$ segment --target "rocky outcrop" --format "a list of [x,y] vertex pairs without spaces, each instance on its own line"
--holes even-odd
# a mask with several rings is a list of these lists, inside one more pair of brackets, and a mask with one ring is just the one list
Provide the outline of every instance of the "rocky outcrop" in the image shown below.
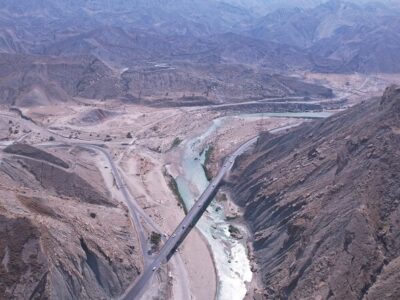
[[325,120],[303,125],[286,134],[275,136],[266,133],[261,137],[255,150],[240,159],[231,180],[236,200],[245,210],[244,217],[254,235],[253,243],[256,260],[264,287],[262,299],[398,299],[400,295],[399,275],[394,271],[399,266],[400,240],[398,233],[400,229],[400,151],[400,89],[394,86],[387,89],[382,99],[372,100]]

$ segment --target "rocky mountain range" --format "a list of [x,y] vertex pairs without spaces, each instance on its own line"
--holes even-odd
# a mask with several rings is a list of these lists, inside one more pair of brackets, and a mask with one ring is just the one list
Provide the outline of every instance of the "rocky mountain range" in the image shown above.
[[[90,91],[83,91],[86,87],[71,86],[71,82],[60,82],[61,89],[53,84],[61,80],[59,74],[49,73],[26,76],[26,68],[3,75],[0,80],[3,91],[2,103],[30,103],[40,95],[43,103],[66,100],[70,97],[83,96],[88,98],[96,96],[103,99],[118,98],[140,98],[147,86],[138,88],[132,93],[126,89],[126,78],[140,78],[149,73],[158,78],[169,78],[167,83],[146,82],[155,91],[148,96],[153,99],[169,98],[172,90],[180,91],[173,97],[206,97],[204,103],[216,101],[230,101],[232,94],[241,99],[271,97],[278,95],[291,96],[271,86],[267,82],[254,79],[256,73],[265,77],[281,74],[287,76],[306,71],[336,73],[395,73],[399,71],[399,59],[397,54],[400,48],[398,6],[389,1],[365,4],[337,0],[325,1],[266,2],[255,0],[247,5],[242,1],[187,1],[181,0],[159,1],[107,1],[103,0],[87,1],[15,1],[3,0],[0,12],[0,60],[7,62],[13,60],[31,61],[35,66],[30,68],[31,75],[38,71],[38,64],[53,69],[55,65],[76,65],[76,61],[98,60],[103,72],[114,75],[107,85],[95,84]],[[96,82],[110,75],[97,74],[97,69],[88,77],[89,65],[83,62],[86,74],[71,72],[78,83]],[[250,80],[255,86],[239,86],[240,92],[223,87],[210,98],[210,92],[215,85],[237,86]],[[29,82],[15,93],[12,81],[17,78],[23,78]],[[190,84],[181,81],[181,77],[193,79]],[[121,81],[118,77],[128,69],[128,73]],[[143,84],[135,81],[135,87]],[[21,55],[16,58],[9,55]]]
[[[87,53],[86,44],[79,41],[79,37],[87,40],[97,40],[90,45],[100,51],[107,44],[118,46],[118,42],[125,41],[122,45],[135,51],[133,44],[137,44],[141,34],[147,35],[151,32],[160,34],[164,37],[175,37],[175,49],[180,49],[187,38],[202,37],[208,41],[208,37],[216,34],[231,33],[246,35],[269,42],[277,42],[283,45],[289,45],[308,50],[309,54],[320,59],[349,59],[345,54],[355,57],[354,52],[362,53],[379,54],[379,49],[375,49],[382,39],[390,43],[390,49],[398,47],[398,36],[397,31],[399,20],[398,13],[399,5],[394,1],[369,2],[333,0],[329,1],[255,1],[245,4],[241,1],[188,1],[181,0],[159,1],[115,1],[111,2],[103,0],[74,2],[66,1],[14,1],[2,0],[3,8],[0,13],[0,23],[2,28],[0,48],[4,52],[57,53],[57,45],[69,46],[61,49],[68,53],[73,47]],[[168,49],[158,48],[163,46],[158,35],[147,37],[147,44],[152,42],[154,48],[165,55]],[[376,71],[372,69],[361,69],[361,66],[352,66],[351,71]],[[135,38],[127,35],[132,29],[146,31],[137,33]],[[325,51],[321,51],[321,44],[327,45]],[[378,36],[382,36],[373,45],[372,41]],[[252,7],[264,7],[257,10],[257,15]],[[339,71],[349,72],[340,65]],[[388,71],[387,66],[383,66],[381,71]],[[230,44],[225,48],[232,48]],[[334,49],[328,51],[334,45]]]
[[369,73],[390,72],[398,72],[397,50],[399,46],[400,37],[398,33],[399,24],[398,11],[397,6],[379,3],[364,5],[356,3],[337,1],[331,1],[310,9],[293,8],[289,9],[280,9],[262,18],[256,26],[252,28],[250,34],[254,37],[298,47],[302,49],[307,49],[313,64],[313,69],[317,71],[338,73],[355,71]]
[[[203,295],[206,275],[214,271],[216,291],[219,263],[213,263],[213,249],[199,236],[193,237],[204,250],[182,246],[174,248],[183,257],[161,271],[145,265],[156,256],[166,238],[174,237],[175,222],[183,215],[179,181],[186,155],[183,151],[188,141],[205,132],[190,148],[192,152],[207,142],[203,157],[220,154],[214,165],[243,141],[268,128],[305,123],[280,134],[262,133],[254,149],[239,157],[227,182],[232,197],[240,207],[251,234],[250,248],[255,279],[246,287],[251,295],[259,274],[260,286],[254,299],[400,299],[400,237],[400,162],[400,88],[392,85],[381,98],[371,99],[367,92],[375,92],[400,73],[400,6],[397,0],[189,0],[0,0],[0,279],[0,299],[118,299],[145,269],[159,275],[148,291],[159,289],[159,295]],[[327,119],[318,121],[293,120],[286,115],[264,121],[266,112],[306,112],[327,109],[335,112],[357,103],[365,94],[365,101]],[[210,261],[203,271],[191,259],[206,255]],[[235,206],[234,223],[242,220]],[[233,250],[228,263],[235,262]],[[223,200],[233,205],[225,194]]]
[[231,180],[234,184],[233,194],[238,203],[245,211],[244,217],[254,235],[254,253],[262,278],[264,289],[260,294],[260,299],[396,299],[400,297],[399,275],[398,270],[400,262],[399,257],[400,241],[398,233],[400,221],[399,190],[399,142],[400,87],[394,86],[388,88],[382,98],[368,101],[325,120],[308,123],[279,136],[268,134],[261,136],[254,151],[242,157]]
[[13,54],[4,54],[0,56],[0,103],[19,107],[23,107],[35,105],[46,105],[64,102],[72,101],[73,97],[102,98],[109,94],[110,97],[118,95],[118,85],[113,76],[113,73],[107,66],[94,56],[84,56],[63,58],[59,58]]
[[127,69],[122,72],[108,66],[94,55],[60,56],[47,56],[12,54],[1,54],[0,59],[0,103],[13,106],[25,107],[70,102],[77,98],[96,99],[101,100],[114,99],[151,105],[155,103],[169,103],[173,100],[179,105],[198,105],[256,99],[291,96],[328,98],[333,96],[332,90],[317,84],[306,83],[298,79],[287,76],[271,75],[262,70],[257,70],[243,65],[229,64],[220,64],[213,66],[194,65],[183,63],[178,64],[174,67],[165,64]]

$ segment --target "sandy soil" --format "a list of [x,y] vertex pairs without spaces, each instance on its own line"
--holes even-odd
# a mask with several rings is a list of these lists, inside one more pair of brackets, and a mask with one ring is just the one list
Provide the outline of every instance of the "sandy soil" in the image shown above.
[[[175,140],[184,141],[204,133],[219,114],[205,109],[187,108],[157,109],[134,105],[115,105],[96,102],[92,105],[78,105],[59,110],[57,106],[49,108],[49,113],[38,107],[23,112],[39,123],[25,139],[29,143],[43,142],[53,136],[55,140],[66,139],[74,142],[104,144],[119,167],[128,187],[138,203],[166,234],[170,235],[185,215],[182,208],[178,206],[178,200],[169,187],[165,173],[168,164],[174,176],[178,175],[182,148]],[[193,299],[213,299],[216,293],[216,285],[217,279],[212,256],[206,242],[198,231],[192,232],[179,251],[187,273]],[[299,120],[280,118],[259,120],[235,117],[226,120],[208,142],[215,146],[211,161],[212,169],[217,170],[219,162],[242,143],[255,136],[259,131],[294,123]],[[110,170],[105,160],[100,154],[95,157],[105,180],[105,186],[115,198],[120,198],[114,187]],[[178,272],[183,271],[171,265],[173,299],[179,299],[180,293]],[[87,153],[80,153],[81,159],[94,159]],[[84,170],[83,164],[75,167]]]
[[[34,119],[38,125],[33,125],[28,121],[18,120],[14,126],[21,130],[10,139],[19,139],[32,144],[48,141],[51,137],[56,140],[66,139],[75,142],[100,144],[104,145],[118,165],[130,191],[145,212],[169,235],[184,217],[184,212],[178,205],[178,200],[169,187],[165,174],[166,167],[169,166],[173,176],[178,175],[182,149],[181,142],[202,134],[220,114],[206,109],[190,108],[151,108],[138,105],[129,105],[116,102],[85,101],[85,103],[68,106],[37,107],[24,110],[24,114]],[[201,148],[211,143],[215,149],[212,153],[208,167],[214,172],[218,169],[223,158],[233,151],[241,144],[263,131],[273,128],[300,123],[300,119],[278,118],[265,118],[261,120],[252,118],[229,117]],[[211,254],[206,243],[198,231],[193,231],[180,249],[180,253],[188,275],[193,299],[213,299],[216,292],[216,277]],[[355,103],[370,92],[380,93],[387,83],[400,79],[395,76],[366,77],[361,75],[336,76],[307,73],[302,75],[312,81],[319,81],[331,86],[345,97],[349,97],[350,103]],[[118,194],[113,187],[112,176],[105,160],[99,154],[94,158],[81,152],[81,160],[96,159],[105,180],[105,188],[111,192],[112,196],[118,198]],[[177,284],[176,269],[171,268],[173,283]],[[179,298],[177,289],[172,288],[176,294],[171,296],[174,300]],[[4,137],[9,140],[8,129],[3,129]],[[84,171],[84,165],[77,166]],[[8,121],[2,127],[7,127]]]
[[[139,203],[145,210],[147,214],[155,220],[160,227],[164,229],[166,234],[170,235],[184,217],[184,212],[178,205],[178,201],[168,186],[163,172],[164,166],[161,159],[152,153],[144,153],[133,150],[124,156],[122,168],[131,187],[131,191]],[[202,238],[200,234],[195,231],[189,235],[182,248],[179,250],[188,274],[193,299],[212,299],[215,293],[216,281],[215,271],[212,260],[212,256],[205,242]],[[172,267],[171,272],[173,284],[178,284],[179,278],[177,273],[177,269]],[[179,290],[173,289],[177,293],[173,295],[173,299],[180,299],[178,295]],[[210,287],[204,290],[204,286]]]
[[214,299],[216,292],[216,273],[211,255],[209,255],[210,251],[206,242],[200,232],[195,228],[188,236],[180,251],[190,277],[191,286],[193,293],[194,299],[200,300],[207,299]]
[[[77,105],[64,108],[57,106],[45,108],[37,107],[25,110],[23,113],[33,119],[38,125],[21,119],[15,114],[7,112],[19,132],[9,136],[8,131],[8,118],[4,125],[4,139],[9,140],[19,139],[30,144],[45,143],[53,138],[57,141],[70,140],[75,143],[85,143],[104,144],[115,161],[119,163],[123,175],[130,190],[147,214],[169,235],[183,218],[185,214],[178,205],[177,199],[168,186],[164,174],[165,164],[164,159],[167,154],[174,151],[172,142],[178,137],[183,139],[197,127],[202,121],[213,118],[215,114],[203,111],[189,115],[183,109],[155,109],[138,106],[124,106],[104,104],[96,102],[92,105]],[[182,260],[187,271],[193,299],[211,299],[215,296],[216,278],[212,260],[212,256],[205,242],[198,233],[192,233],[181,250]],[[74,151],[79,160],[75,160],[73,168],[85,173],[92,173],[85,166],[85,161],[95,160],[98,165],[104,179],[104,188],[110,192],[113,198],[121,198],[114,185],[109,166],[104,157],[83,151]],[[178,276],[173,273],[178,271],[171,266],[172,276],[175,280],[175,289],[176,295],[172,295],[172,299],[179,299]],[[132,138],[126,136],[130,131]],[[104,110],[112,114],[103,114]],[[209,289],[200,288],[205,286]]]

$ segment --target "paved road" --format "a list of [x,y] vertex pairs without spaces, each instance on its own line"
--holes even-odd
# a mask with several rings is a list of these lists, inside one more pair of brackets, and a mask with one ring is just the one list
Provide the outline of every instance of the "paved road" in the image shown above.
[[115,164],[111,156],[108,151],[101,147],[94,145],[85,145],[79,144],[82,148],[94,149],[102,153],[107,159],[110,165],[113,176],[118,189],[122,194],[124,198],[125,202],[128,207],[134,227],[137,232],[141,247],[143,258],[145,268],[148,264],[151,257],[148,253],[149,245],[147,236],[144,233],[145,231],[140,220],[140,216],[138,212],[138,208],[136,202],[133,198],[128,189],[124,181],[121,177]]
[[[101,144],[95,144],[86,142],[73,142],[73,143],[65,138],[66,142],[65,144],[61,142],[45,142],[40,144],[43,146],[52,147],[56,147],[69,145],[73,145],[92,150],[100,152],[105,156],[109,164],[118,189],[120,190],[129,209],[130,213],[130,217],[132,221],[140,243],[141,251],[143,256],[144,268],[148,266],[151,261],[152,257],[147,251],[151,246],[143,228],[141,220],[143,220],[150,229],[161,234],[163,231],[143,210],[137,203],[127,187],[125,182],[107,149],[103,148]],[[178,258],[172,262],[177,273],[177,278],[179,278],[179,287],[183,299],[190,299],[190,292],[189,285],[187,282],[187,272],[184,264],[181,258]],[[64,140],[64,137],[58,136],[63,140]],[[163,236],[162,240],[166,240]],[[1,142],[0,146],[2,146]]]
[[[137,204],[135,200],[127,188],[125,183],[118,170],[109,152],[100,145],[93,144],[86,142],[71,142],[68,137],[65,137],[58,133],[49,129],[41,127],[31,121],[23,119],[19,116],[15,116],[12,114],[8,114],[0,113],[0,116],[4,116],[8,118],[18,119],[19,122],[23,123],[28,127],[32,128],[33,127],[40,132],[47,132],[57,136],[62,140],[64,140],[67,145],[71,145],[71,144],[98,151],[102,153],[108,160],[117,187],[121,192],[130,211],[131,219],[139,237],[145,267],[151,260],[147,250],[150,248],[149,243],[141,222],[140,221],[140,216],[145,219],[148,224],[152,225],[152,221],[141,209]],[[62,146],[61,142],[46,142],[41,145],[56,146]],[[21,142],[29,133],[23,135],[15,141],[10,143]],[[9,143],[4,143],[5,147]],[[0,143],[0,147],[4,144]],[[159,231],[156,228],[155,231]]]
[[[251,104],[256,104],[277,103],[286,103],[290,100],[298,100],[300,104],[301,103],[309,103],[308,101],[304,101],[304,97],[300,97],[288,96],[289,97],[269,98],[258,100],[246,101],[242,102],[218,104],[206,106],[208,108],[218,108],[238,106],[246,105]],[[278,101],[281,100],[281,102],[275,102],[273,101]],[[289,102],[292,103],[294,102]]]
[[[257,142],[258,136],[241,145],[233,154],[232,154],[226,159],[222,167],[217,175],[210,183],[206,189],[168,240],[160,251],[159,255],[144,271],[141,276],[134,285],[129,288],[121,299],[127,300],[140,299],[145,288],[155,272],[165,263],[171,258],[206,210],[216,194],[219,186],[224,177],[232,168],[235,162],[236,158],[242,154]],[[290,125],[281,127],[280,127],[270,131],[272,133],[276,133],[296,126],[298,125]]]
[[[153,231],[157,232],[161,234],[163,232],[154,222],[142,209],[136,202],[130,192],[127,188],[124,180],[121,176],[111,156],[107,150],[99,146],[79,143],[79,146],[96,150],[104,154],[110,164],[112,173],[115,179],[118,189],[122,192],[125,202],[128,206],[134,225],[135,230],[137,231],[141,246],[144,264],[144,268],[146,269],[151,261],[152,256],[148,254],[147,249],[149,249],[151,245],[149,244],[148,239],[144,233],[145,231],[139,218],[143,218],[147,225],[151,227]],[[190,299],[190,293],[189,286],[187,283],[187,277],[183,276],[188,274],[181,258],[179,256],[173,263],[179,276],[181,285],[180,288],[183,299]]]
[[226,159],[224,164],[217,175],[212,181],[183,220],[178,226],[177,228],[161,249],[158,256],[144,271],[134,286],[130,288],[122,298],[127,300],[138,299],[141,295],[145,287],[155,272],[165,263],[170,259],[206,210],[213,199],[223,178],[231,169],[236,159],[236,157],[240,155],[257,141],[258,137],[255,137],[244,144],[240,147],[231,155]]
[[[215,177],[187,215],[164,245],[156,259],[151,264],[147,264],[151,258],[147,252],[148,246],[148,240],[144,234],[144,232],[140,217],[145,218],[147,223],[151,225],[153,224],[152,220],[144,213],[141,212],[141,209],[134,200],[119,173],[109,153],[101,147],[96,145],[85,143],[73,143],[84,147],[94,149],[103,153],[106,157],[110,164],[117,186],[123,195],[129,208],[132,220],[139,236],[144,259],[145,269],[141,276],[134,285],[129,288],[122,299],[138,299],[142,294],[144,288],[148,283],[157,269],[161,267],[165,262],[169,261],[176,251],[198,221],[213,199],[223,178],[231,169],[236,159],[236,157],[240,155],[257,141],[258,137],[255,137],[241,146],[230,156],[226,160],[223,166],[216,177]],[[283,130],[292,126],[277,129],[273,131]],[[157,232],[161,232],[159,229],[152,226]]]

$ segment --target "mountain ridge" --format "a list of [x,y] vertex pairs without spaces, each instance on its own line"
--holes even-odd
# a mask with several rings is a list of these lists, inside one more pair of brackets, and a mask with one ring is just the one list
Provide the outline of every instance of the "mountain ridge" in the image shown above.
[[399,131],[400,87],[389,87],[382,98],[365,102],[326,120],[303,125],[285,134],[274,136],[267,133],[261,137],[255,150],[242,158],[231,180],[236,202],[245,209],[244,217],[254,235],[253,243],[255,260],[263,283],[262,297],[293,299],[304,298],[361,299],[398,299],[400,291],[395,283],[399,275],[394,270],[399,267],[400,241],[397,233],[400,222],[400,203],[398,199],[400,166],[398,162],[400,140]]

